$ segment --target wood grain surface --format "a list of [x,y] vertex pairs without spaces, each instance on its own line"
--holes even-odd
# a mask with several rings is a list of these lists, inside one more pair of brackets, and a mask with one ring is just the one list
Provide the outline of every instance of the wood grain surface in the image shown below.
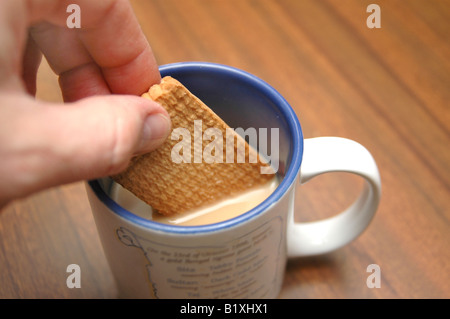
[[[133,0],[132,4],[159,64],[186,61],[208,61],[230,65],[252,73],[269,83],[287,99],[300,119],[305,137],[340,136],[355,140],[366,146],[376,159],[382,178],[382,200],[375,218],[363,235],[342,249],[323,256],[289,260],[280,298],[450,298],[450,288],[450,1],[446,0],[369,0],[316,1],[312,0],[183,0]],[[116,298],[118,293],[100,244],[82,181],[50,189],[12,203],[0,212],[0,298]],[[352,202],[363,185],[359,178],[340,173],[323,175],[297,189],[295,202],[298,222],[334,215]],[[39,71],[37,97],[49,101],[62,101],[57,80],[44,60]],[[81,288],[69,289],[66,284],[67,266],[74,263],[81,267]],[[370,3],[379,4],[381,11],[381,28],[369,29],[365,21],[370,14],[366,10]],[[369,264],[378,264],[381,270],[381,288],[369,288],[366,284]]]

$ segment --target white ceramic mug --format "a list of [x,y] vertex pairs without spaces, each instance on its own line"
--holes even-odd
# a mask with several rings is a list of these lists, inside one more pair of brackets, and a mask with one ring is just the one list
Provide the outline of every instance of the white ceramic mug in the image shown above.
[[[87,182],[87,191],[102,244],[122,297],[147,298],[273,298],[278,296],[283,280],[287,258],[323,254],[346,245],[364,231],[372,219],[379,203],[381,191],[380,177],[375,161],[366,148],[351,140],[334,137],[323,137],[304,140],[297,116],[283,97],[268,84],[248,73],[223,65],[196,62],[166,65],[160,68],[162,76],[170,75],[177,79],[208,105],[232,127],[279,128],[279,145],[278,172],[280,183],[276,190],[262,203],[244,214],[226,221],[203,226],[176,226],[158,223],[138,216],[124,209],[111,199],[110,192],[114,182],[108,178]],[[302,214],[294,208],[294,192],[299,180],[301,184],[320,174],[329,172],[348,172],[362,176],[366,183],[358,199],[347,210],[327,219],[305,223],[294,223],[294,214]]]

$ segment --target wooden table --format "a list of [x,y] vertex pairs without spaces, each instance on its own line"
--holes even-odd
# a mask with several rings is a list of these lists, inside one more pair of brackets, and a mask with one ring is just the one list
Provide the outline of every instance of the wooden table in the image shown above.
[[[228,1],[174,0],[143,1],[135,0],[133,4],[139,20],[160,64],[183,61],[208,61],[230,65],[247,71],[265,80],[283,94],[295,110],[302,124],[305,137],[340,136],[358,141],[369,149],[379,165],[383,186],[382,200],[376,216],[365,233],[346,247],[324,256],[289,260],[280,298],[450,298],[450,292],[450,35],[450,1],[353,0],[335,1],[295,0],[232,0]],[[0,213],[0,298],[116,298],[117,290],[103,253],[88,203],[83,182],[52,188],[11,204]],[[351,202],[362,187],[362,180],[346,174],[332,174],[319,177],[296,190],[296,209],[303,213],[295,218],[303,221],[329,216],[343,209]],[[38,97],[50,101],[61,101],[56,78],[44,62],[39,70]],[[81,269],[81,288],[69,289],[66,284],[68,264],[78,264]],[[369,28],[366,20],[372,12],[365,12],[370,3],[377,3],[381,10],[381,28]],[[377,264],[381,271],[381,288],[369,288],[366,283],[368,277],[367,266]]]

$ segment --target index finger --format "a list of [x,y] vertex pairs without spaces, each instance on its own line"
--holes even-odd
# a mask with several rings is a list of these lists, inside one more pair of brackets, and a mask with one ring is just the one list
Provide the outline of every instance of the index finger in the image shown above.
[[[85,49],[100,69],[104,79],[112,93],[139,95],[146,91],[151,85],[160,82],[160,76],[157,63],[150,46],[141,29],[129,2],[125,0],[104,0],[100,1],[84,0],[75,0],[70,3],[79,5],[79,13],[81,28],[73,30],[78,36]],[[71,13],[66,13],[68,1],[40,0],[40,7],[31,9],[38,14],[30,18],[36,21],[44,19],[67,29],[66,21]],[[56,48],[60,54],[52,54],[52,59],[58,59],[55,64],[59,66],[57,73],[62,75],[66,90],[70,90],[71,79],[84,78],[77,72],[84,72],[85,69],[74,63],[78,59],[67,59],[67,54],[76,54],[76,52],[64,52],[64,48]],[[52,10],[43,10],[43,5],[49,6]]]
[[[86,48],[94,60],[100,67],[107,83],[113,93],[128,93],[141,94],[148,89],[149,85],[160,82],[160,76],[155,58],[148,42],[143,33],[128,1],[122,0],[113,0],[114,4],[110,7],[97,15],[93,13],[87,13],[90,19],[85,27],[80,29],[80,39],[84,43]],[[79,1],[91,4],[92,0]]]

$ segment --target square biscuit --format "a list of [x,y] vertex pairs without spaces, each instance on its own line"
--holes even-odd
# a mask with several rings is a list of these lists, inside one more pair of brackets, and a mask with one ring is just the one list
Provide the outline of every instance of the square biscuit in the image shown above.
[[[202,207],[240,193],[253,187],[267,183],[275,175],[270,167],[245,140],[236,133],[215,113],[178,81],[171,77],[164,77],[160,83],[151,87],[142,97],[151,99],[162,105],[168,112],[171,117],[173,132],[160,147],[149,153],[133,158],[125,171],[112,177],[114,181],[118,183],[149,205],[158,212],[167,216],[182,213]],[[214,138],[204,138],[208,136],[209,128],[215,133]],[[237,161],[238,156],[246,156],[243,163]],[[257,161],[250,163],[251,153]],[[230,154],[230,149],[232,153],[232,161],[226,159]],[[198,139],[201,125],[201,141]],[[174,134],[181,131],[184,135]],[[201,161],[196,160],[201,155]]]

